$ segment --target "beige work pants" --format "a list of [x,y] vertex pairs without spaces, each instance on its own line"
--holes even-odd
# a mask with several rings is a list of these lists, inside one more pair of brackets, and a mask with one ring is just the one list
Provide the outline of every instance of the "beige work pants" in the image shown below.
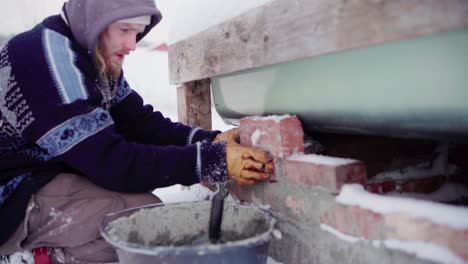
[[57,176],[32,197],[29,203],[24,221],[6,243],[0,247],[0,255],[7,255],[17,252],[43,247],[55,248],[50,253],[52,261],[56,263],[108,263],[117,262],[117,257],[113,248],[102,239],[99,233],[99,225],[104,216],[108,213],[133,207],[149,204],[160,203],[160,199],[150,193],[138,194],[117,193],[99,187],[89,181],[84,176],[63,173]]

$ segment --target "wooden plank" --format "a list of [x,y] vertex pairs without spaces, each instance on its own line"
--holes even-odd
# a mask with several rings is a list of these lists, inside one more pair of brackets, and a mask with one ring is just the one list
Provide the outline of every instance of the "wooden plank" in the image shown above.
[[381,43],[422,36],[439,32],[455,30],[468,27],[468,0],[294,0],[274,0],[266,4],[204,31],[187,39],[180,41],[169,46],[170,83],[180,83],[253,68],[349,49],[364,47]]
[[205,79],[186,83],[177,88],[178,104],[178,118],[180,122],[193,127],[198,127],[210,130],[212,129],[211,112],[211,98],[210,79]]

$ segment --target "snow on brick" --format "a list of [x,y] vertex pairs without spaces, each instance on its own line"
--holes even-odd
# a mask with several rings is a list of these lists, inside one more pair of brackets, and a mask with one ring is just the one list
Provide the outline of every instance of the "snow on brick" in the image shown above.
[[406,198],[382,196],[366,192],[360,184],[343,185],[341,192],[336,198],[336,203],[323,213],[321,217],[321,222],[346,234],[368,240],[385,240],[429,243],[447,249],[468,263],[468,216],[468,209],[466,208]]
[[288,160],[307,162],[324,165],[337,166],[346,165],[357,162],[357,160],[344,158],[326,156],[322,155],[312,154],[308,155],[300,154],[295,154],[288,158]]
[[384,247],[390,249],[403,251],[409,254],[415,255],[419,258],[440,263],[461,264],[467,263],[464,260],[445,247],[425,242],[415,241],[404,241],[388,239],[389,240],[373,240],[369,241],[365,239],[358,237],[345,234],[334,228],[330,226],[325,224],[321,224],[319,228],[332,234],[339,239],[350,243],[369,242],[376,248]]
[[355,184],[348,185],[344,185],[340,193],[336,198],[336,202],[346,205],[356,206],[376,212],[384,214],[391,213],[404,213],[416,218],[421,218],[428,219],[435,223],[446,225],[458,229],[468,229],[468,208],[466,208],[426,201],[407,198],[383,196],[366,192],[361,185]]
[[296,116],[284,115],[285,116],[248,117],[240,119],[240,141],[242,145],[259,147],[269,151],[274,158],[284,158],[296,153],[303,153],[304,149],[303,132],[301,124],[299,120]]
[[338,204],[334,204],[331,208],[323,213],[320,219],[322,223],[333,227],[348,235],[363,238],[368,240],[379,239],[381,235],[380,227],[382,226],[383,218],[382,214],[374,212],[354,206],[349,206]]
[[304,154],[295,154],[282,162],[282,166],[283,177],[292,183],[305,185],[307,187],[321,187],[333,193],[338,193],[342,185],[346,183],[358,183],[365,184],[367,176],[367,172],[365,164],[358,160],[330,157],[312,154],[308,155]]

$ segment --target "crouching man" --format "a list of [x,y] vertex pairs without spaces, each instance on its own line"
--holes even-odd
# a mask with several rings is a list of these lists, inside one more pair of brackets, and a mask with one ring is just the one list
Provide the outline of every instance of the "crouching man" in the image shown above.
[[115,251],[99,236],[98,227],[104,215],[110,212],[161,201],[150,192],[156,188],[178,184],[189,185],[200,182],[222,182],[231,178],[240,183],[253,183],[269,179],[274,166],[265,152],[237,144],[238,130],[234,129],[223,133],[195,128],[172,122],[148,105],[143,105],[143,100],[128,84],[122,71],[123,58],[136,48],[136,44],[161,20],[161,15],[153,0],[69,0],[64,6],[61,14],[47,18],[31,30],[20,34],[11,39],[0,51],[0,256],[41,247],[59,248],[51,252],[52,260],[57,263],[104,263],[117,261]]

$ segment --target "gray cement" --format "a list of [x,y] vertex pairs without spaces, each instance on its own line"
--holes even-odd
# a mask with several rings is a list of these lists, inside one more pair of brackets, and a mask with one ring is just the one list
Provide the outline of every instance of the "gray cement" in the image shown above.
[[155,206],[137,210],[129,215],[118,215],[109,222],[102,233],[105,239],[116,247],[120,263],[144,264],[149,263],[201,263],[205,264],[214,263],[236,264],[240,263],[266,263],[269,243],[273,235],[275,221],[268,212],[258,208],[230,202],[225,202],[221,230],[223,243],[210,244],[207,236],[211,201],[190,203],[173,204],[162,206]]

